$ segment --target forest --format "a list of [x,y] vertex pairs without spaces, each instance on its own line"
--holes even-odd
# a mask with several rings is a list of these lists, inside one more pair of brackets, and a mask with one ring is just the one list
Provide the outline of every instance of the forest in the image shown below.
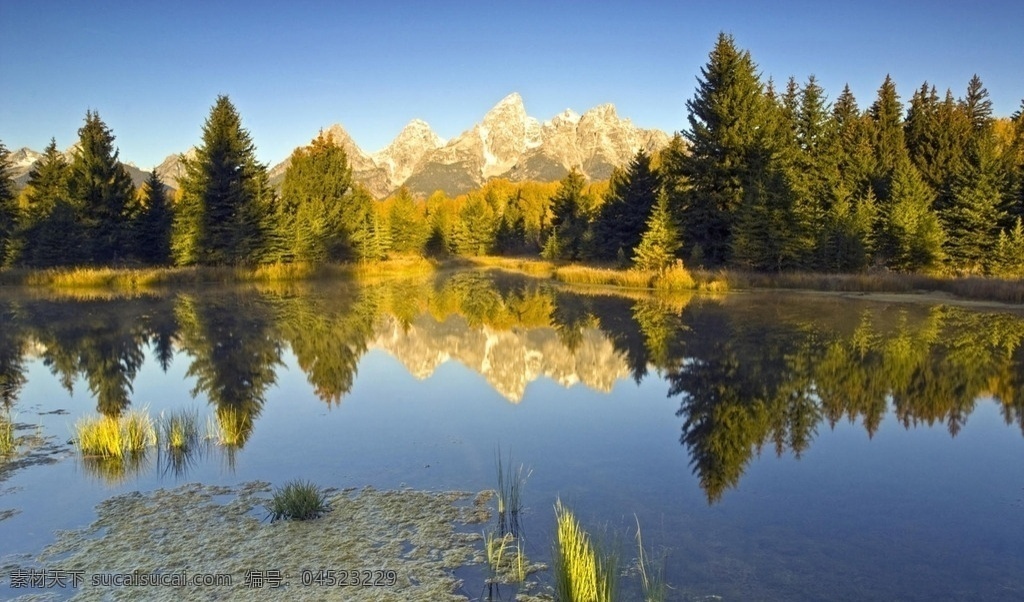
[[0,267],[256,265],[380,260],[393,256],[511,255],[659,270],[680,261],[688,268],[732,268],[755,271],[890,272],[1024,277],[1024,105],[1011,117],[994,116],[989,94],[978,76],[971,78],[962,97],[923,82],[904,105],[893,80],[887,75],[871,104],[862,110],[847,86],[831,101],[813,75],[802,84],[792,77],[783,85],[763,79],[753,58],[728,35],[720,34],[686,106],[688,122],[667,148],[651,157],[641,151],[606,182],[589,182],[575,169],[558,183],[489,181],[480,189],[453,199],[441,192],[415,199],[404,187],[386,199],[375,199],[355,181],[344,150],[322,134],[294,152],[280,188],[270,185],[267,166],[256,160],[255,144],[228,96],[218,96],[202,128],[202,137],[176,191],[165,187],[155,174],[137,190],[120,162],[112,131],[95,111],[88,111],[70,160],[51,141],[20,191],[10,176],[9,152],[0,142]]

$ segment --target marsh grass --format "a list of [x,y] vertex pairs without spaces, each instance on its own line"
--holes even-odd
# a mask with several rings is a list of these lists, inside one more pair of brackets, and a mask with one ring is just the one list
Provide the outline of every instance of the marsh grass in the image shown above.
[[13,420],[8,411],[4,411],[0,413],[0,457],[7,457],[13,455],[17,447],[17,443],[15,437]]
[[156,444],[157,436],[153,421],[146,410],[132,410],[118,417],[99,416],[81,418],[75,426],[77,445],[82,455],[88,457],[123,459],[144,454],[147,448]]
[[509,534],[514,538],[518,538],[520,529],[520,516],[522,509],[521,491],[532,471],[527,470],[521,463],[518,468],[513,468],[511,452],[509,452],[507,464],[503,463],[500,447],[496,454],[496,462],[498,486],[497,494],[499,534],[503,536]]
[[198,424],[198,412],[194,409],[180,409],[167,413],[161,412],[157,422],[157,432],[161,447],[167,450],[187,451],[197,446],[200,440],[200,436]]
[[265,505],[272,523],[278,520],[309,520],[317,518],[327,511],[328,506],[326,493],[312,482],[295,480],[287,483],[281,488],[275,490],[271,500]]
[[583,530],[571,511],[565,507],[557,499],[555,508],[557,538],[552,556],[555,587],[555,599],[560,602],[609,602],[615,599],[617,584],[617,563],[614,555],[603,553],[588,534]]
[[637,566],[640,577],[641,586],[645,602],[664,602],[667,598],[667,584],[664,577],[664,557],[658,562],[652,560],[646,551],[643,544],[639,519],[635,516],[637,527],[636,538],[638,550]]
[[242,447],[247,440],[252,428],[251,416],[247,412],[234,408],[224,408],[216,410],[216,415],[208,418],[205,438],[227,448],[233,449]]
[[521,540],[508,533],[499,537],[494,532],[490,532],[485,535],[485,549],[488,567],[491,574],[491,582],[520,583],[524,582],[529,572],[530,566],[523,551]]
[[158,445],[162,457],[166,459],[164,472],[171,471],[176,476],[182,476],[195,461],[197,454],[201,451],[202,438],[200,434],[198,412],[194,409],[180,409],[170,412],[162,412],[156,421]]

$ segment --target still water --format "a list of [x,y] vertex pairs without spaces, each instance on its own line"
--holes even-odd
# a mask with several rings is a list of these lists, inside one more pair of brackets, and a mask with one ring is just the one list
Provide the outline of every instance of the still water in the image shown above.
[[[55,298],[35,292],[0,293],[0,395],[18,439],[14,454],[0,460],[0,566],[29,566],[58,530],[80,528],[94,520],[96,504],[119,493],[172,488],[184,483],[233,484],[259,479],[279,486],[298,477],[326,486],[478,491],[495,488],[497,449],[531,471],[523,491],[522,529],[528,555],[549,561],[556,498],[572,507],[585,528],[618,545],[625,570],[636,556],[634,536],[639,521],[648,550],[663,558],[670,600],[1021,600],[1024,588],[1024,314],[919,303],[870,302],[808,294],[766,293],[664,297],[567,288],[498,273],[455,272],[413,280],[179,291],[129,298],[85,294]],[[84,462],[68,442],[80,416],[121,414],[134,407],[159,412],[192,408],[217,442],[179,463],[155,453],[129,464]],[[460,573],[467,599],[486,599],[480,569]],[[622,600],[640,599],[638,580],[632,572],[621,578]],[[9,575],[0,575],[0,599],[31,592],[11,589]],[[531,578],[544,586],[551,577],[542,571]],[[492,594],[512,599],[514,588]]]

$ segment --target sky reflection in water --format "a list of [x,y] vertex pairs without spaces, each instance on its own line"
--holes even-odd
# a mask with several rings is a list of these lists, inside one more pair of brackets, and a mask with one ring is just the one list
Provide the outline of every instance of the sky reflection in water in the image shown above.
[[216,483],[303,478],[325,485],[477,490],[494,487],[497,446],[534,470],[524,493],[527,509],[523,521],[532,555],[546,556],[556,496],[572,505],[586,526],[616,529],[629,544],[636,513],[648,544],[667,550],[668,581],[686,596],[722,595],[727,599],[1011,599],[1024,594],[1024,422],[1024,320],[1016,315],[912,304],[876,304],[809,295],[735,294],[720,298],[621,296],[569,291],[518,278],[459,272],[425,280],[354,287],[205,291],[131,300],[0,298],[0,389],[16,415],[64,441],[78,416],[145,406],[152,412],[190,406],[235,446],[214,446],[176,475],[152,455],[138,470],[93,471],[67,450],[59,463],[14,471],[0,487],[0,507],[21,511],[0,523],[0,555],[37,550],[50,541],[50,530],[80,526],[91,520],[94,503],[121,491],[148,490],[190,481]]

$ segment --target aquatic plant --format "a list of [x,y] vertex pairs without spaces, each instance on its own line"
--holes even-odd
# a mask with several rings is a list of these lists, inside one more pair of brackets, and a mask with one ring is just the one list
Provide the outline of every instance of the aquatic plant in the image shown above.
[[161,447],[169,451],[174,450],[187,451],[195,447],[199,443],[198,413],[195,409],[181,409],[167,413],[161,412],[157,424],[157,432]]
[[284,487],[275,490],[271,500],[266,506],[271,522],[283,519],[292,520],[307,520],[314,519],[322,515],[328,508],[326,493],[312,482],[295,480],[286,483]]
[[132,410],[118,417],[102,416],[86,417],[79,420],[75,427],[77,445],[82,455],[107,458],[124,458],[131,455],[143,453],[149,446],[155,445],[157,437],[153,421],[145,410]]
[[519,519],[522,508],[521,491],[532,471],[527,471],[521,463],[517,469],[512,467],[511,451],[508,456],[508,465],[503,464],[500,447],[498,448],[496,456],[498,487],[497,495],[499,533],[503,536],[510,533],[514,538],[519,536]]
[[240,448],[246,441],[251,433],[252,427],[251,415],[247,412],[234,408],[227,407],[216,410],[216,418],[211,417],[207,423],[206,439],[215,441],[220,445],[230,448]]
[[664,559],[656,565],[645,551],[643,544],[639,519],[635,516],[637,527],[636,537],[638,549],[638,557],[637,564],[645,602],[664,602],[667,597],[667,585],[664,579]]
[[495,582],[518,583],[525,581],[530,568],[522,548],[521,540],[508,533],[499,537],[493,532],[485,534],[485,547],[487,562],[491,575],[491,580]]
[[0,415],[0,456],[9,456],[13,454],[16,447],[13,422],[8,412],[5,412]]
[[553,556],[553,569],[555,581],[555,599],[560,602],[609,602],[615,598],[617,568],[614,556],[609,554],[602,554],[590,537],[582,528],[571,511],[565,507],[557,499],[555,508],[557,537]]

